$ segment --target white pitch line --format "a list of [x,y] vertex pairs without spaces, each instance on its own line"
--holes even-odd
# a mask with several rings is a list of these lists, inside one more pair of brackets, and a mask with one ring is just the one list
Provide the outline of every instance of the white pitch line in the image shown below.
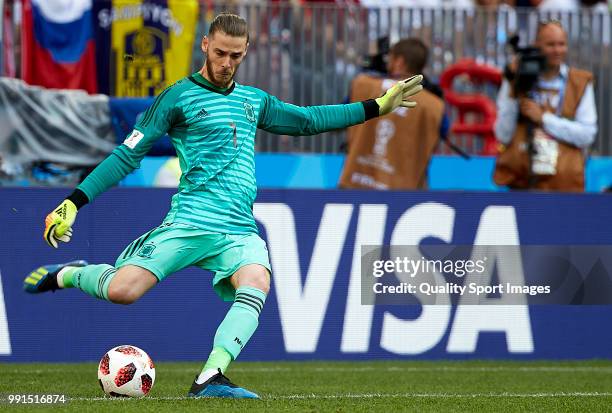
[[[290,372],[295,371],[298,367],[301,371],[320,372],[368,372],[373,371],[396,372],[428,372],[432,371],[449,372],[543,372],[566,373],[586,372],[593,373],[612,373],[612,367],[602,366],[474,366],[470,367],[462,366],[432,366],[428,367],[406,366],[387,366],[383,367],[369,366],[324,367],[300,366],[297,365],[293,367],[258,367],[238,366],[231,368],[231,373],[257,373]],[[22,374],[30,373],[39,374],[52,372],[56,372],[56,369],[38,369],[28,370],[25,366],[20,366],[16,371]],[[172,373],[192,373],[196,371],[196,368],[182,368],[176,369],[174,368],[164,369],[162,365],[161,370],[167,374]]]
[[[327,372],[349,372],[372,371],[384,371],[391,372],[395,371],[418,372],[438,371],[449,372],[518,372],[566,372],[570,373],[579,372],[593,372],[612,373],[612,367],[582,366],[530,366],[507,366],[489,367],[485,366],[479,367],[444,366],[422,367],[400,366],[378,367],[372,366],[356,367],[313,367],[305,366],[299,369],[302,371]],[[233,372],[270,372],[295,371],[295,368],[289,367],[236,367],[231,370]]]
[[465,398],[496,397],[536,398],[557,397],[612,397],[612,393],[588,392],[556,392],[554,393],[469,393],[465,394],[461,393],[393,393],[389,394],[381,393],[349,394],[325,395],[307,394],[303,395],[271,396],[269,398],[296,399],[319,399],[366,398]]
[[[570,397],[612,397],[612,392],[563,392],[541,393],[511,393],[503,392],[501,393],[357,393],[335,394],[307,394],[273,395],[263,396],[263,400],[287,399],[291,400],[314,399],[361,399],[384,398],[473,398],[481,398],[485,397],[504,398],[547,398]],[[76,397],[68,399],[71,401],[96,401],[129,402],[135,400],[173,401],[186,400],[194,400],[193,398],[185,397],[147,397],[143,399],[117,398],[105,397]]]

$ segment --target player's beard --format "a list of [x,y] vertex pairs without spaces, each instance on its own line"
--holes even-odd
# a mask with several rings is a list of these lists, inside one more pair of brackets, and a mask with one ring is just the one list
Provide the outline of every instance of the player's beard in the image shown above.
[[227,88],[232,82],[234,77],[238,70],[239,64],[235,66],[233,73],[228,77],[218,76],[214,71],[212,63],[206,58],[205,65],[205,69],[211,82],[216,86],[222,88]]

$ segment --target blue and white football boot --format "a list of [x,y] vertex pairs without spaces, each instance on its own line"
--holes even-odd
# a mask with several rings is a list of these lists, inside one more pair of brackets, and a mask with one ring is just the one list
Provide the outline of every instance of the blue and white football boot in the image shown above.
[[34,270],[24,279],[23,288],[27,293],[36,294],[59,289],[57,282],[57,275],[60,270],[66,267],[82,267],[88,265],[87,261],[79,260],[61,264],[59,264],[42,266]]
[[243,388],[237,386],[230,381],[227,377],[223,375],[220,369],[219,369],[217,374],[213,376],[205,382],[199,385],[195,380],[188,394],[189,397],[199,398],[204,397],[250,399],[259,399],[258,395]]

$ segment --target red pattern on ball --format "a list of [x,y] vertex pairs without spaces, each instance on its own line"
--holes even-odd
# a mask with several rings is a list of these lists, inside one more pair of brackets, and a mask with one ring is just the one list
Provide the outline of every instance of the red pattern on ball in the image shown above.
[[119,352],[123,354],[137,356],[141,356],[141,353],[135,348],[131,346],[127,345],[125,346],[121,346],[116,348],[115,351]]
[[110,360],[108,353],[104,355],[101,361],[99,366],[100,372],[104,375],[108,375],[110,372],[109,364]]
[[145,374],[141,376],[141,378],[142,386],[141,386],[143,394],[148,394],[151,389],[153,383],[152,378],[147,374]]
[[133,362],[125,366],[120,369],[115,377],[114,381],[117,387],[120,387],[133,379],[137,369]]
[[149,367],[152,369],[156,368],[155,367],[153,362],[151,358],[149,356]]

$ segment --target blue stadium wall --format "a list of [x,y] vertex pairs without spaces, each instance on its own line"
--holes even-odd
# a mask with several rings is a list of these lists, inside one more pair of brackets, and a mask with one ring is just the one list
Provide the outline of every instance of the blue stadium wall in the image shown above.
[[[360,306],[359,291],[351,281],[353,263],[360,255],[355,245],[400,242],[411,245],[433,237],[454,244],[488,243],[493,244],[612,244],[612,199],[605,195],[558,195],[516,193],[319,191],[315,190],[262,190],[254,209],[263,237],[268,240],[274,272],[272,290],[260,319],[260,327],[240,358],[244,360],[405,358],[420,359],[498,358],[503,359],[563,359],[612,358],[612,306],[456,306],[449,309],[421,311],[422,307]],[[41,236],[44,216],[69,191],[64,189],[0,188],[0,361],[72,361],[95,360],[109,348],[126,342],[146,349],[155,360],[201,360],[208,354],[215,330],[229,306],[218,299],[211,288],[211,275],[198,269],[186,269],[170,277],[132,306],[119,306],[91,298],[78,291],[62,291],[33,297],[22,292],[22,278],[40,264],[83,258],[93,263],[112,262],[128,243],[163,220],[173,190],[128,188],[110,190],[80,212],[73,241],[56,251],[46,246]]]
[[[339,181],[345,157],[343,154],[256,153],[255,157],[256,167],[256,177],[259,187],[279,189],[336,189]],[[507,191],[506,187],[499,187],[492,180],[496,157],[488,156],[473,156],[468,161],[458,156],[434,155],[429,165],[427,175],[429,190]],[[612,157],[590,157],[587,162],[585,174],[586,192],[600,193],[612,187]],[[125,186],[153,186],[156,174],[169,157],[144,157],[140,167],[121,182]]]

